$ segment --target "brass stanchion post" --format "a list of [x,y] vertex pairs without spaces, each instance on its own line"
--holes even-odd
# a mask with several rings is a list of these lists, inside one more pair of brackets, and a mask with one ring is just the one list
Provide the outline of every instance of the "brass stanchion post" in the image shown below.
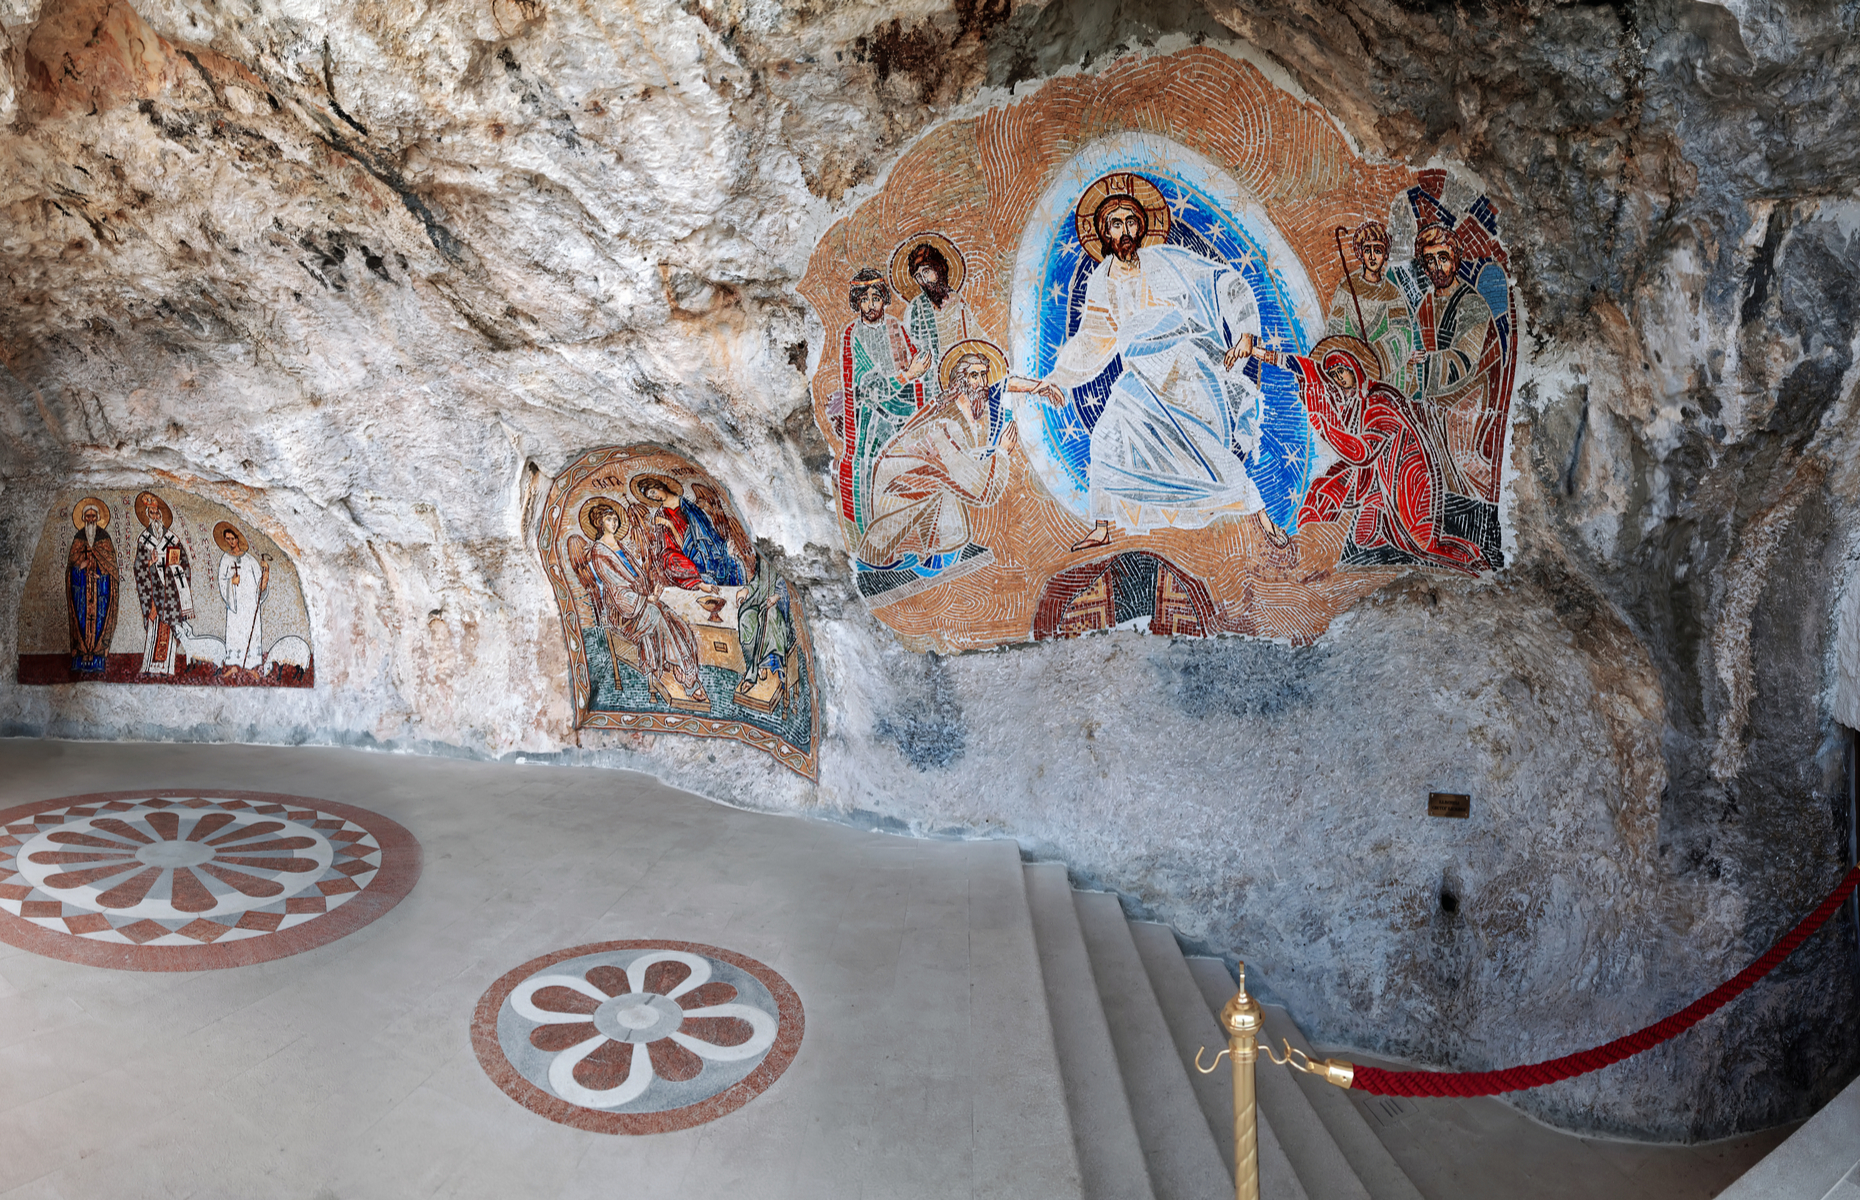
[[1195,1066],[1205,1074],[1217,1069],[1221,1055],[1230,1055],[1233,1074],[1234,1150],[1235,1200],[1260,1200],[1255,1079],[1259,1032],[1264,1021],[1260,1006],[1245,990],[1244,963],[1239,966],[1239,989],[1222,1010],[1220,1022],[1229,1039],[1229,1046],[1206,1068],[1201,1068],[1199,1051]]

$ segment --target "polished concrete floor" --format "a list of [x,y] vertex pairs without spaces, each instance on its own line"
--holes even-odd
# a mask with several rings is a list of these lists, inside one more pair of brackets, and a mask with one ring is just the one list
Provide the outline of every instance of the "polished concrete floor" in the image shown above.
[[[0,741],[0,809],[43,798],[141,787],[255,789],[327,799],[385,814],[411,831],[424,847],[424,875],[395,909],[335,942],[288,957],[233,969],[162,973],[99,969],[0,945],[0,1196],[14,1198],[299,1197],[306,1198],[690,1196],[821,1197],[1035,1196],[1077,1194],[1071,1145],[1038,972],[1002,968],[1034,957],[1013,845],[916,841],[729,809],[629,773],[460,762],[339,750]],[[725,947],[778,970],[806,1005],[806,1034],[786,1074],[739,1110],[692,1129],[641,1137],[583,1132],[533,1114],[501,1092],[478,1062],[470,1039],[474,1005],[499,976],[544,953],[585,943],[632,938],[673,939]]]
[[[466,762],[345,750],[0,741],[0,809],[54,797],[124,789],[241,789],[291,793],[383,813],[411,831],[424,849],[423,876],[395,909],[334,941],[284,958],[224,970],[137,972],[80,965],[0,944],[0,1197],[77,1200],[99,1197],[568,1197],[640,1194],[778,1197],[1050,1197],[1077,1194],[1076,1164],[1013,844],[920,841],[729,809],[626,772]],[[586,1132],[544,1119],[500,1091],[472,1050],[472,1010],[498,977],[541,955],[580,944],[635,937],[723,946],[775,969],[806,1005],[806,1033],[788,1071],[740,1109],[693,1128],[641,1137]],[[1629,1146],[1556,1134],[1497,1102],[1434,1101],[1364,1109],[1377,1133],[1428,1200],[1584,1196],[1622,1200],[1673,1200],[1714,1195],[1788,1131],[1695,1148]]]
[[[1542,1125],[1495,1097],[1405,1099],[1352,1092],[1348,1093],[1405,1173],[1428,1200],[1564,1200],[1570,1196],[1602,1200],[1707,1200],[1716,1196],[1790,1135],[1795,1125],[1696,1146],[1661,1146],[1573,1136]],[[1355,1061],[1397,1069],[1402,1066],[1356,1054]]]

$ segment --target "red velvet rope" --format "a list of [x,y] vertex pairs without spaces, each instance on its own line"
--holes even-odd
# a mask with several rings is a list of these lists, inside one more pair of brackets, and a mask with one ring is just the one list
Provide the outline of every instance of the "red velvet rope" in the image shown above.
[[1609,1066],[1677,1036],[1743,993],[1790,955],[1833,915],[1860,883],[1860,866],[1856,866],[1814,912],[1740,974],[1684,1009],[1648,1027],[1597,1047],[1550,1060],[1496,1071],[1460,1073],[1420,1071],[1388,1071],[1362,1065],[1355,1068],[1351,1086],[1374,1094],[1412,1096],[1478,1096],[1539,1087]]

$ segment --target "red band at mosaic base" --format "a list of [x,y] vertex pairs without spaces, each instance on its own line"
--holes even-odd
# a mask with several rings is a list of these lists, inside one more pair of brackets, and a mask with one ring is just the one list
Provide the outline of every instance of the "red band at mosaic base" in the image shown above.
[[678,941],[632,940],[580,945],[534,959],[501,977],[477,1006],[472,1029],[474,1048],[487,1074],[505,1093],[541,1117],[592,1132],[635,1134],[670,1132],[706,1123],[736,1110],[772,1085],[793,1059],[803,1037],[804,1015],[799,996],[781,976],[762,963],[725,949]]
[[150,971],[210,970],[270,961],[332,942],[386,913],[410,891],[421,870],[421,849],[407,829],[379,814],[331,801],[253,791],[167,789],[98,793],[37,801],[0,811],[0,940],[42,955],[93,966]]

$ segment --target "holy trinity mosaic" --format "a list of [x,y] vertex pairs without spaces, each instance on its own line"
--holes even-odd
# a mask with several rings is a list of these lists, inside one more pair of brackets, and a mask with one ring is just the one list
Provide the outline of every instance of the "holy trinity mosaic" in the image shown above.
[[259,522],[218,502],[172,487],[152,483],[125,487],[69,488],[52,503],[28,572],[20,611],[18,677],[22,684],[86,682],[236,686],[310,687],[314,680],[308,611],[292,559]]
[[1172,635],[1240,633],[1308,641],[1349,605],[1406,569],[1479,575],[1503,566],[1500,503],[1519,321],[1495,204],[1444,173],[1363,162],[1321,108],[1278,89],[1249,64],[1206,46],[1049,82],[1030,98],[933,130],[896,164],[883,188],[821,239],[800,288],[828,328],[813,386],[816,416],[833,449],[837,514],[862,595],[874,613],[918,649],[957,650],[1124,626]]
[[555,593],[571,661],[577,726],[729,738],[756,746],[807,778],[816,778],[819,725],[815,671],[799,601],[754,541],[724,489],[704,469],[659,446],[598,447],[573,460],[556,479],[547,498],[539,540],[544,566]]

